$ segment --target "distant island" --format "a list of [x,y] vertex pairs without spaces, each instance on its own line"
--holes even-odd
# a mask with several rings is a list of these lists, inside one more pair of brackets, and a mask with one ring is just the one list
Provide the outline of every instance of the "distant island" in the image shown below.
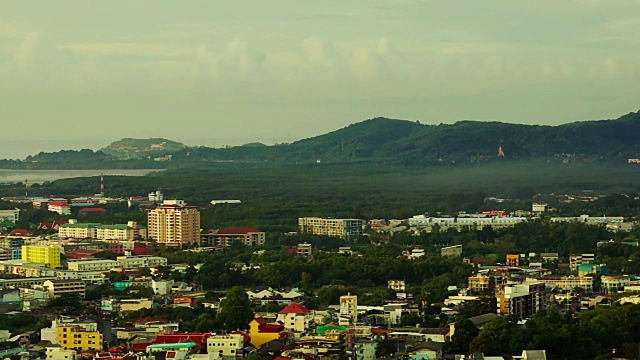
[[554,126],[531,125],[480,121],[460,121],[453,124],[425,125],[415,121],[375,118],[356,123],[330,133],[290,143],[270,146],[257,142],[253,142],[234,147],[216,148],[202,146],[190,147],[178,142],[161,138],[142,139],[124,138],[100,150],[66,150],[50,153],[41,153],[27,157],[24,161],[0,160],[0,168],[84,168],[107,167],[120,168],[161,168],[176,164],[199,162],[255,163],[279,165],[294,164],[389,164],[413,166],[468,164],[508,160],[544,159],[561,162],[640,162],[640,112],[633,112],[614,120],[584,121]]

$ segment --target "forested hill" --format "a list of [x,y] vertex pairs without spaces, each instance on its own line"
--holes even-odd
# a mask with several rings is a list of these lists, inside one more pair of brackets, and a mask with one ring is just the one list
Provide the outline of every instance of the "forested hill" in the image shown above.
[[[507,159],[521,159],[547,157],[567,161],[624,161],[628,158],[640,158],[640,112],[627,114],[616,120],[586,121],[554,126],[527,125],[496,122],[460,121],[453,124],[423,125],[418,122],[377,118],[360,122],[330,133],[284,145],[215,149],[203,147],[185,149],[173,155],[175,160],[250,161],[261,162],[301,163],[326,162],[331,163],[372,162],[379,163],[384,162],[411,165],[438,163],[468,163]],[[499,147],[503,152],[505,157],[498,157]]]

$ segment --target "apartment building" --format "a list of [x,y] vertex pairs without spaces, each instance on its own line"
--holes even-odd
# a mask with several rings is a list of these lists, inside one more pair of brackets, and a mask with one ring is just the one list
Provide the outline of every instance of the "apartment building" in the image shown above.
[[201,246],[218,246],[229,247],[235,240],[247,246],[261,246],[265,244],[266,237],[266,233],[253,228],[237,227],[231,227],[229,228],[224,228],[213,230],[209,230],[208,232],[201,234]]
[[388,288],[392,289],[392,290],[400,292],[404,292],[406,289],[406,284],[405,280],[388,280]]
[[58,229],[58,236],[61,238],[86,239],[120,240],[134,240],[138,235],[137,226],[136,222],[131,221],[126,224],[121,224],[107,225],[96,223],[77,223],[75,219],[71,219],[68,224],[63,224]]
[[520,255],[518,254],[507,254],[506,257],[506,265],[509,266],[519,267],[520,265]]
[[50,298],[56,298],[61,296],[65,294],[74,294],[78,295],[81,299],[85,297],[86,287],[84,280],[48,280],[43,282],[43,287],[47,289],[49,293]]
[[307,257],[308,258],[312,256],[313,248],[312,244],[305,243],[301,243],[296,246],[296,254],[303,257]]
[[601,278],[601,289],[602,293],[607,294],[615,294],[624,291],[626,287],[630,286],[630,277],[627,275],[602,275]]
[[505,316],[512,315],[520,319],[530,318],[538,312],[546,309],[547,305],[545,290],[545,284],[540,282],[526,284],[506,285],[500,294],[496,295],[497,301],[497,314]]
[[52,245],[48,246],[42,245],[23,245],[21,248],[21,257],[23,261],[46,264],[50,268],[56,268],[60,267],[61,263],[60,257],[61,253],[60,247]]
[[165,200],[162,205],[153,210],[149,211],[147,215],[147,221],[148,227],[147,231],[148,237],[158,243],[166,246],[179,247],[190,244],[197,244],[200,240],[200,214],[195,206],[188,206],[181,200]]
[[67,224],[61,225],[58,229],[58,236],[61,238],[84,239],[92,239],[96,238],[97,234],[97,227],[101,224],[93,223],[77,223],[72,220]]
[[577,271],[579,265],[588,264],[593,264],[595,261],[595,254],[574,254],[570,255],[570,267],[571,271]]
[[63,347],[57,346],[50,346],[46,348],[46,360],[77,360],[77,353],[75,350],[67,349]]
[[305,234],[324,235],[338,237],[348,241],[354,240],[360,238],[363,234],[363,229],[366,223],[364,220],[358,219],[338,219],[330,218],[308,217],[298,218],[299,232]]
[[492,277],[485,275],[478,274],[478,275],[468,277],[468,289],[474,293],[489,293],[493,288],[493,282]]
[[47,205],[47,209],[51,212],[55,212],[61,215],[70,215],[71,213],[71,206],[69,203],[62,201],[50,201]]
[[207,354],[218,354],[222,357],[235,357],[239,355],[244,346],[244,337],[240,334],[230,334],[226,335],[211,335],[207,340]]
[[462,255],[463,248],[462,245],[453,245],[455,246],[450,246],[441,248],[441,256],[444,257],[458,257]]
[[545,284],[548,289],[552,289],[557,288],[566,291],[572,291],[577,288],[581,288],[588,292],[593,290],[593,277],[561,276],[548,276],[534,279],[527,279],[528,282],[541,282]]
[[137,269],[145,267],[147,268],[157,266],[162,266],[167,265],[167,258],[155,256],[150,256],[143,255],[139,256],[117,256],[116,261],[120,267],[127,269]]
[[351,295],[349,292],[347,295],[341,296],[339,304],[340,308],[339,315],[340,316],[339,321],[339,325],[348,325],[352,324],[356,322],[358,318],[357,307],[357,295]]
[[78,351],[95,350],[102,350],[102,334],[98,331],[88,331],[82,327],[73,325],[59,325],[56,329],[57,341],[60,346]]
[[107,259],[80,259],[78,260],[71,260],[67,262],[67,266],[69,270],[81,272],[86,271],[110,271],[111,269],[118,268],[120,264],[116,261]]

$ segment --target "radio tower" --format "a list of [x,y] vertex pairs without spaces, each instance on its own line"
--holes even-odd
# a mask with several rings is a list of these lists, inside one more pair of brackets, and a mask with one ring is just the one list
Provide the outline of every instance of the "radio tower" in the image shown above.
[[105,197],[105,191],[104,178],[103,174],[101,174],[100,181],[100,195],[101,197]]

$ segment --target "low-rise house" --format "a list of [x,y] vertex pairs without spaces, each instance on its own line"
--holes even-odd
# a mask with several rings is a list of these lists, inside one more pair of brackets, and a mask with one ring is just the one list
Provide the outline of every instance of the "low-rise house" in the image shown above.
[[267,343],[274,340],[285,340],[288,336],[287,332],[284,326],[281,322],[272,323],[268,323],[266,319],[258,317],[260,318],[254,318],[249,324],[249,335],[251,339],[250,342],[254,347],[258,348]]
[[243,335],[239,334],[230,334],[226,335],[214,335],[210,336],[207,340],[207,352],[210,354],[218,354],[224,356],[235,357],[241,354],[244,347],[244,339]]
[[277,313],[277,321],[278,321],[284,324],[285,329],[300,333],[306,332],[310,327],[313,317],[313,313],[305,307],[295,302],[293,302]]
[[415,360],[440,359],[442,359],[443,351],[443,343],[433,342],[424,342],[420,343],[411,344],[406,346],[406,353],[410,359]]

